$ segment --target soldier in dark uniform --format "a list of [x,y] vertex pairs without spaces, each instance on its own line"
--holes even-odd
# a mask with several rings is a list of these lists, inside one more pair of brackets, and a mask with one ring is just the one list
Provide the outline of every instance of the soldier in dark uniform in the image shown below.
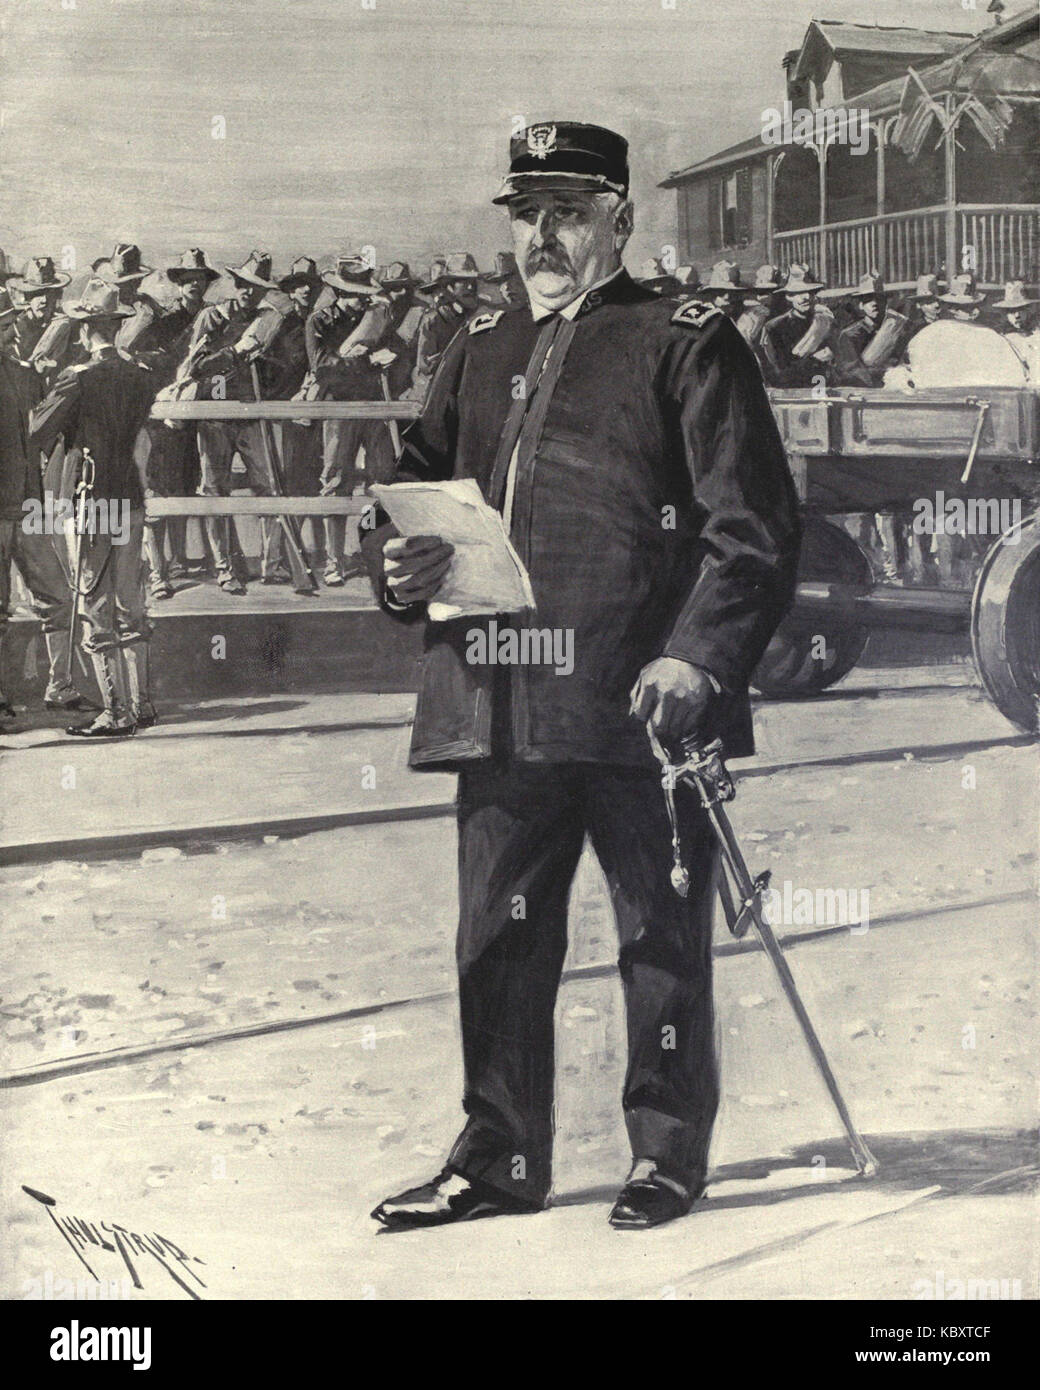
[[[194,247],[184,253],[179,264],[167,268],[166,277],[177,287],[177,303],[167,308],[150,297],[139,299],[133,317],[126,320],[117,336],[117,345],[124,354],[152,372],[156,392],[173,383],[186,352],[196,318],[202,310],[205,292],[220,275],[206,263],[203,251]],[[147,494],[156,497],[188,497],[198,488],[200,472],[196,429],[183,422],[147,421],[137,446],[144,451]],[[187,573],[186,518],[159,518],[147,524],[145,542],[150,568],[150,597],[161,600],[172,595],[171,579],[183,577]],[[171,553],[167,561],[166,542]]]
[[[29,446],[23,386],[16,365],[0,353],[0,717],[15,715],[3,692],[3,641],[10,616],[12,564],[28,590],[33,611],[41,621],[50,670],[44,698],[46,708],[72,712],[88,706],[67,676],[72,596],[51,536],[46,533],[38,453]],[[17,311],[10,306],[0,310],[0,331],[10,323]]]
[[111,256],[100,258],[92,263],[92,272],[96,277],[116,286],[118,290],[120,305],[134,310],[134,315],[126,319],[117,336],[117,347],[121,347],[127,335],[136,336],[137,329],[133,318],[142,317],[147,321],[162,312],[162,307],[152,296],[141,292],[141,282],[154,273],[154,268],[143,263],[139,247],[135,244],[117,243]]
[[[602,127],[560,123],[530,128],[511,142],[511,171],[496,201],[506,205],[531,308],[479,314],[445,351],[420,418],[405,433],[399,479],[473,478],[503,516],[531,581],[537,612],[496,618],[519,637],[527,625],[572,637],[573,666],[482,662],[477,639],[496,640],[487,617],[427,623],[423,683],[413,728],[411,765],[458,772],[460,926],[458,944],[466,1122],[443,1171],[430,1182],[382,1202],[372,1215],[389,1227],[419,1226],[541,1208],[550,1190],[553,1129],[553,1009],[565,951],[568,894],[587,831],[604,869],[616,910],[628,1027],[628,1068],[622,1101],[635,1164],[610,1216],[617,1227],[649,1227],[688,1211],[703,1189],[718,1087],[713,1041],[710,931],[719,857],[698,798],[678,787],[680,829],[691,880],[686,900],[671,888],[670,827],[646,723],[666,746],[720,736],[730,757],[752,752],[748,678],[793,596],[799,538],[796,496],[758,367],[732,322],[712,308],[667,300],[635,284],[620,263],[632,224],[626,141]],[[404,621],[421,620],[451,564],[452,548],[436,537],[399,538],[388,525],[370,532],[364,543],[378,591]]]
[[9,277],[7,284],[8,289],[22,304],[12,323],[6,354],[17,369],[26,413],[46,394],[48,383],[60,368],[70,364],[69,357],[74,348],[74,329],[66,317],[56,313],[61,289],[69,283],[70,277],[55,270],[52,258],[44,256],[31,259],[22,275]]
[[[787,310],[766,324],[761,336],[761,360],[767,381],[771,386],[786,387],[812,386],[822,379],[825,383],[830,378],[834,353],[829,330],[825,330],[822,311],[817,311],[816,294],[826,286],[811,277],[807,266],[793,265],[790,270],[783,292],[789,305]],[[820,341],[814,346],[810,345],[817,337]]]
[[109,523],[81,536],[78,543],[85,548],[80,585],[85,635],[83,646],[92,661],[105,706],[91,723],[69,727],[68,733],[86,737],[123,737],[156,723],[149,690],[148,645],[151,629],[147,613],[143,563],[144,485],[135,460],[134,445],[155,396],[151,373],[119,354],[114,344],[120,322],[134,311],[120,304],[116,287],[96,278],[89,281],[79,302],[67,307],[68,316],[80,325],[80,341],[90,360],[63,372],[30,418],[30,442],[47,454],[62,437],[68,459],[75,459],[90,502],[103,507]]
[[736,323],[742,312],[746,296],[752,292],[752,287],[743,282],[738,263],[724,260],[715,263],[712,267],[707,281],[698,287],[698,298],[717,309]]
[[518,269],[514,253],[510,251],[496,253],[496,267],[494,271],[485,274],[482,278],[485,283],[496,286],[503,303],[510,307],[518,307],[526,304],[527,297],[522,278]]
[[[888,299],[883,282],[875,271],[864,275],[849,300],[855,319],[838,334],[835,345],[834,376],[842,385],[881,386],[887,369],[902,360],[910,330],[906,317],[887,310]],[[873,360],[865,361],[864,354],[873,345]]]
[[[278,287],[290,300],[286,310],[273,306],[264,307],[236,344],[235,351],[241,361],[250,366],[255,364],[262,398],[266,400],[291,400],[300,389],[308,372],[306,326],[322,284],[315,260],[301,256],[293,264],[288,275],[279,280]],[[310,444],[310,429],[290,421],[270,422],[268,437],[279,458],[285,490],[290,495],[300,491],[298,473],[302,472],[303,456]],[[291,575],[283,559],[281,525],[266,517],[262,522],[263,550],[261,579],[264,584],[291,583]]]
[[387,366],[386,372],[391,398],[396,400],[403,395],[411,383],[414,372],[418,344],[419,328],[425,312],[415,293],[419,282],[412,274],[407,263],[393,262],[378,268],[375,278],[389,304],[389,323],[378,348],[394,353],[394,361]]
[[[200,399],[255,400],[255,394],[248,366],[236,353],[236,345],[259,311],[265,293],[278,287],[271,277],[271,256],[254,250],[242,266],[224,267],[234,282],[234,295],[226,301],[205,307],[195,320],[185,359],[177,375],[197,382]],[[274,488],[260,421],[199,423],[198,435],[201,469],[200,496],[230,496],[232,483],[231,468],[236,452],[245,466],[250,485],[263,495],[272,495]],[[229,594],[241,595],[246,592],[243,576],[236,572],[232,556],[230,518],[207,517],[206,531],[220,586]]]
[[[316,309],[307,322],[306,336],[308,359],[317,399],[342,400],[378,400],[383,396],[378,367],[368,361],[391,325],[390,305],[367,262],[359,256],[340,256],[336,269],[321,277],[334,292],[333,301]],[[393,452],[386,426],[380,422],[328,420],[322,422],[323,461],[320,494],[324,496],[351,496],[360,479],[357,460],[362,445],[365,449],[365,469],[378,479],[387,477],[393,468]],[[346,579],[365,573],[359,554],[346,558],[347,517],[327,515],[324,519],[326,558],[324,581],[329,586],[341,586]]]
[[758,267],[753,285],[735,322],[738,329],[761,362],[761,338],[766,324],[777,315],[777,292],[780,287],[780,273],[774,265],[766,263]]
[[430,281],[420,287],[420,292],[429,296],[432,301],[420,324],[416,365],[411,394],[415,399],[423,399],[445,348],[465,322],[483,306],[478,291],[481,274],[472,255],[462,252],[454,252],[445,257]]
[[941,317],[942,307],[939,297],[939,278],[933,274],[926,274],[918,277],[910,308],[907,341],[904,345],[904,360],[907,360],[906,348],[911,338],[923,328],[937,321]]

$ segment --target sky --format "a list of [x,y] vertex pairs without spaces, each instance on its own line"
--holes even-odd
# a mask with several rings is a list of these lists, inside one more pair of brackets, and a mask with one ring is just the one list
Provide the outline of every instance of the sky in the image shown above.
[[626,258],[633,267],[676,240],[675,194],[655,187],[669,173],[756,131],[762,109],[783,98],[782,53],[799,44],[810,17],[977,32],[989,25],[985,0],[0,0],[0,245],[14,261],[70,247],[80,269],[120,240],[138,241],[149,264],[164,265],[198,244],[216,265],[240,263],[253,247],[272,252],[279,273],[301,253],[328,263],[336,252],[372,246],[377,263],[401,258],[421,269],[439,251],[470,250],[484,268],[509,241],[503,212],[489,204],[507,164],[508,140],[515,123],[571,118],[610,125],[630,140],[637,228]]

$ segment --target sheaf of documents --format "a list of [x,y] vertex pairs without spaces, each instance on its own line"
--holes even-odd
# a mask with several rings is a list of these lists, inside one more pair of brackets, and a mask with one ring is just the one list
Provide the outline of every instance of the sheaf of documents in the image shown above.
[[427,604],[430,621],[441,622],[463,616],[513,613],[536,607],[528,574],[510,541],[501,514],[486,503],[474,478],[432,483],[412,482],[372,486],[370,490],[403,536],[436,535],[453,545],[455,552],[437,599]]

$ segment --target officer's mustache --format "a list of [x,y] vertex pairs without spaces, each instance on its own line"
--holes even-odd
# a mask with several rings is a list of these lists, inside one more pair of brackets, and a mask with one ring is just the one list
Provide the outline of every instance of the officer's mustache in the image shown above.
[[566,251],[560,246],[548,245],[529,252],[525,259],[525,270],[529,278],[542,269],[562,275],[574,275],[574,268]]

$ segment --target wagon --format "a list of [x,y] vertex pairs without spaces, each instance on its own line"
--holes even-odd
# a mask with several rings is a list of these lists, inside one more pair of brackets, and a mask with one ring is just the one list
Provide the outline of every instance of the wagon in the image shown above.
[[[807,517],[796,602],[755,672],[754,686],[769,696],[796,696],[822,691],[845,676],[860,659],[872,629],[892,628],[951,633],[969,631],[975,663],[989,697],[1010,721],[1026,731],[1037,731],[1040,661],[1040,387],[1024,386],[936,388],[902,391],[883,389],[771,390],[769,394]],[[924,507],[982,522],[984,531],[1001,531],[986,553],[973,589],[920,588],[875,582],[870,558],[848,531],[831,519],[851,514],[890,511],[922,517]]]

